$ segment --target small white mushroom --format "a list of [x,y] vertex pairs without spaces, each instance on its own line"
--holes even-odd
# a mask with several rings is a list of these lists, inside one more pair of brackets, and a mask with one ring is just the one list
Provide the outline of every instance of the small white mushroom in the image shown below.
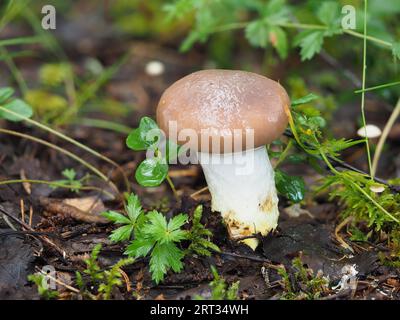
[[362,128],[358,129],[357,134],[358,135],[365,138],[366,137],[371,139],[379,137],[382,133],[381,129],[375,125],[370,124],[366,124],[368,125],[361,127]]
[[[276,228],[279,214],[277,193],[275,187],[274,174],[265,145],[270,143],[281,136],[288,123],[287,111],[290,105],[290,101],[285,90],[279,83],[257,74],[242,71],[213,69],[196,72],[177,81],[164,92],[157,108],[157,123],[170,139],[175,139],[170,131],[171,121],[175,124],[177,136],[189,129],[200,137],[188,143],[196,153],[202,167],[212,198],[212,210],[220,212],[231,236],[234,239],[250,236],[255,233],[266,234]],[[254,237],[242,241],[255,250],[258,242]],[[187,139],[177,139],[176,143],[187,143]],[[253,139],[250,144],[248,139],[251,134]]]
[[146,64],[145,69],[146,73],[151,76],[158,76],[163,74],[165,70],[165,67],[163,63],[159,61],[151,61]]

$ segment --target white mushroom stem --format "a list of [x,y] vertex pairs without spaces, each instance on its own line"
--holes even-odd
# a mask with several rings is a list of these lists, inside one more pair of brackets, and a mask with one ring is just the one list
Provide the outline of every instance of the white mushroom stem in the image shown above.
[[[248,236],[258,232],[265,236],[270,231],[276,228],[279,214],[278,207],[278,198],[276,192],[274,177],[274,172],[269,160],[266,147],[259,148],[245,151],[240,153],[218,154],[198,153],[200,163],[203,169],[205,176],[212,198],[212,210],[221,212],[224,221],[227,226],[230,235],[233,239]],[[254,250],[258,244],[258,240],[254,238],[242,240]]]

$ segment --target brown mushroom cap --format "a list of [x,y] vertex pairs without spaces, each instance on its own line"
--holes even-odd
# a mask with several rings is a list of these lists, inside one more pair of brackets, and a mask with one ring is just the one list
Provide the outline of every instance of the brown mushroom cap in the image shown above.
[[[248,149],[245,145],[246,129],[254,129],[254,147],[258,147],[269,143],[281,136],[287,125],[288,119],[285,109],[290,107],[290,100],[284,88],[277,82],[255,73],[233,70],[203,70],[188,75],[172,84],[163,94],[157,108],[157,123],[170,139],[169,125],[169,121],[176,121],[178,134],[182,129],[192,129],[199,134],[205,130],[209,130],[212,138],[219,139],[221,144],[221,152],[223,152],[223,145],[226,135],[232,135],[234,129],[242,129],[243,148]],[[200,140],[197,146],[192,146],[203,152],[212,152],[210,148],[201,147]],[[177,140],[177,143],[183,144],[188,141]]]

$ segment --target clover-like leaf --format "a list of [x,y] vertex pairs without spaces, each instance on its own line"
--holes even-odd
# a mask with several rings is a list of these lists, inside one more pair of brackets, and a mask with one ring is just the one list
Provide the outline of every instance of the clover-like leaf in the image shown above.
[[143,117],[139,123],[139,127],[135,129],[131,132],[127,138],[126,143],[128,147],[136,151],[146,150],[156,144],[160,137],[161,133],[155,121],[148,117]]
[[168,172],[168,166],[165,159],[155,158],[150,158],[143,161],[138,167],[135,173],[135,177],[138,183],[143,186],[148,187],[152,187],[159,186],[164,180],[167,176]]
[[3,107],[6,109],[10,111],[10,112],[5,111],[7,110],[0,110],[0,118],[2,118],[6,119],[10,121],[17,122],[31,117],[33,114],[32,108],[26,103],[22,100],[18,99],[16,99],[6,103]]

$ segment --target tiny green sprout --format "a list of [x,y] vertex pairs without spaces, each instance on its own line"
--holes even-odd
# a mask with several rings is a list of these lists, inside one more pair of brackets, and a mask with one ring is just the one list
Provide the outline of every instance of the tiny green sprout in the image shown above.
[[76,277],[75,281],[82,295],[91,299],[100,299],[109,300],[115,287],[120,287],[122,284],[122,267],[132,264],[135,260],[132,258],[121,259],[108,270],[101,270],[101,269],[98,263],[98,257],[102,247],[102,244],[97,244],[92,251],[89,258],[84,260],[87,266],[87,268],[82,272],[89,276],[91,280],[91,291],[95,291],[97,288],[98,295],[96,296],[86,288],[87,284],[84,280],[82,275],[80,272],[76,272]]
[[88,275],[89,275],[90,278],[92,283],[96,283],[104,278],[104,276],[101,271],[101,269],[97,261],[98,259],[99,254],[101,250],[102,246],[101,244],[97,244],[93,249],[89,257],[90,258],[85,259],[84,261],[86,265],[86,269],[83,272]]
[[[78,193],[83,186],[83,183],[91,177],[89,175],[85,175],[84,177],[80,179],[76,179],[76,174],[75,170],[71,168],[72,169],[66,169],[62,171],[62,175],[67,179],[65,179],[55,181],[57,184],[70,187],[70,191]],[[55,189],[59,187],[57,186],[51,186],[51,188]]]
[[176,244],[188,238],[188,232],[180,228],[187,223],[188,217],[186,214],[180,214],[172,218],[168,222],[164,215],[154,210],[146,214],[146,221],[142,227],[135,232],[135,238],[127,248],[125,252],[128,256],[137,258],[146,256],[150,253],[150,271],[152,275],[152,279],[157,283],[163,280],[166,273],[171,269],[175,272],[180,272],[183,268],[182,260],[185,254],[183,250],[178,247]]
[[101,214],[116,225],[121,225],[120,227],[112,231],[112,233],[110,236],[110,240],[114,242],[120,242],[129,240],[133,237],[135,229],[140,225],[142,225],[145,217],[138,196],[131,193],[127,198],[127,203],[125,207],[126,215],[120,213],[115,211],[108,211]]
[[319,299],[322,295],[326,294],[329,289],[329,279],[323,276],[321,272],[314,274],[313,270],[305,267],[300,257],[292,259],[292,267],[294,276],[294,280],[298,283],[297,287],[300,289],[294,289],[291,279],[289,275],[284,266],[279,267],[277,272],[281,276],[282,280],[282,285],[284,289],[284,293],[281,295],[281,299],[285,300],[302,299],[312,300]]
[[56,291],[50,290],[48,287],[47,279],[46,279],[45,275],[38,273],[34,274],[32,274],[28,276],[28,280],[32,282],[36,285],[38,290],[38,294],[44,299],[48,300],[57,298],[58,296],[58,292]]
[[132,258],[126,258],[120,260],[112,266],[110,270],[105,270],[103,274],[104,282],[99,285],[98,291],[101,295],[102,299],[106,300],[110,299],[114,288],[122,286],[123,283],[122,280],[121,268],[128,265],[132,264],[135,260]]
[[[211,266],[211,272],[214,278],[209,285],[211,289],[211,295],[210,300],[239,300],[239,296],[238,294],[240,282],[238,281],[234,282],[229,286],[224,278],[219,275],[217,270],[215,266]],[[194,297],[197,300],[203,300],[204,298],[198,295]]]
[[212,251],[216,252],[220,252],[220,248],[211,241],[212,236],[212,232],[205,227],[201,222],[202,215],[203,211],[203,206],[199,204],[194,211],[192,225],[188,235],[188,238],[191,242],[187,250],[203,256],[211,256]]

